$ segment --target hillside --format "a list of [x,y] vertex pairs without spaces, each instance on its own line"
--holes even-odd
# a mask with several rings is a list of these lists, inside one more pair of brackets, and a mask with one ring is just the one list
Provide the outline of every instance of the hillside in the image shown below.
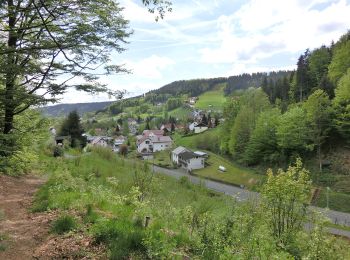
[[75,110],[80,114],[84,114],[84,113],[96,111],[105,109],[107,107],[113,103],[115,101],[108,101],[104,102],[98,102],[84,103],[62,104],[47,106],[39,109],[41,110],[44,115],[51,116],[51,117],[64,116]]

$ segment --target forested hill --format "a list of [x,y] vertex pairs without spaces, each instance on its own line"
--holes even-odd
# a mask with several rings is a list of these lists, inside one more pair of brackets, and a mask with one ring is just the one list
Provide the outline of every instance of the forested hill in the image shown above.
[[250,87],[258,87],[262,86],[262,81],[266,78],[270,79],[274,81],[290,75],[293,71],[274,71],[272,72],[261,72],[249,74],[247,73],[242,74],[228,77],[220,77],[216,78],[202,79],[182,80],[173,82],[162,87],[156,90],[150,91],[149,94],[163,95],[167,95],[176,96],[186,94],[190,96],[197,96],[211,90],[218,84],[225,83],[226,85],[224,91],[225,95],[231,95],[234,91],[247,89]]
[[108,101],[104,102],[100,102],[84,103],[64,104],[60,104],[41,108],[40,109],[44,115],[55,117],[60,116],[64,116],[75,110],[80,114],[101,110],[105,109],[107,107],[113,103],[115,101]]

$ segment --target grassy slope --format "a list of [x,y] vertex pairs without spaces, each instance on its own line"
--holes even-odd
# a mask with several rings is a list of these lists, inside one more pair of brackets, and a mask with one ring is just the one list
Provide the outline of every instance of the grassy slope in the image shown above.
[[[254,185],[260,184],[264,181],[264,176],[254,173],[250,170],[236,165],[220,156],[210,152],[209,152],[209,157],[207,161],[209,165],[203,169],[197,170],[194,173],[200,176],[205,177],[212,179],[218,180],[237,185],[244,185],[249,188],[253,188]],[[226,172],[222,172],[218,170],[219,166],[224,166],[227,170]]]
[[[246,168],[240,167],[229,161],[221,156],[208,151],[207,151],[210,155],[208,160],[209,166],[203,169],[195,171],[196,174],[200,176],[222,181],[236,185],[244,185],[251,188],[256,184],[260,183],[264,180],[264,176],[259,174],[254,173],[250,170]],[[198,139],[206,140],[210,140],[212,136],[217,136],[219,133],[219,129],[215,128],[200,134],[190,136],[182,137],[178,134],[173,137],[177,146],[183,146],[189,148],[193,150],[202,150],[195,146],[198,142]],[[227,172],[223,173],[217,170],[220,165],[226,167]]]
[[224,96],[224,92],[223,90],[225,86],[225,84],[219,84],[211,91],[206,92],[199,96],[199,100],[196,102],[195,107],[199,109],[203,109],[207,110],[210,109],[216,111],[222,111],[224,104],[226,101],[226,97]]
[[187,118],[190,114],[190,110],[184,107],[181,107],[177,108],[168,112],[168,115],[179,119],[183,119]]

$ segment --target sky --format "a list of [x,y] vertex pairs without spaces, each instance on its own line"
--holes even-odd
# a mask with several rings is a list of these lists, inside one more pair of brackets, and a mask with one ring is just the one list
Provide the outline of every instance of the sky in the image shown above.
[[[336,41],[350,29],[350,0],[210,0],[173,0],[172,12],[167,14],[163,20],[155,21],[155,15],[148,12],[146,8],[141,4],[142,0],[120,0],[121,6],[125,7],[123,13],[124,17],[130,21],[130,28],[134,33],[128,38],[129,44],[123,46],[127,49],[123,54],[112,53],[112,61],[116,64],[122,64],[133,73],[127,74],[100,77],[100,82],[115,90],[126,90],[129,96],[135,96],[163,86],[176,80],[218,77],[226,77],[246,73],[294,69],[298,58],[307,48],[311,50],[322,45],[329,45],[332,40]],[[107,101],[109,97],[105,95],[90,95],[74,91],[70,91],[63,96],[61,103],[69,103]]]

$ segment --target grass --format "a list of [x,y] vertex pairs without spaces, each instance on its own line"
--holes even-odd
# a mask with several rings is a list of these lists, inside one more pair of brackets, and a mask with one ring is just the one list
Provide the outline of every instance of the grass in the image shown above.
[[6,242],[5,244],[6,240],[8,240],[8,236],[0,233],[0,252],[5,251],[7,247]]
[[[202,177],[209,178],[215,180],[221,181],[235,185],[244,185],[250,189],[254,187],[255,185],[260,184],[264,181],[264,176],[259,174],[254,173],[253,171],[247,168],[241,167],[218,155],[214,152],[219,149],[216,139],[219,135],[220,128],[215,128],[202,133],[189,136],[182,137],[181,135],[177,134],[174,135],[174,140],[177,146],[183,146],[189,148],[193,150],[199,150],[208,152],[210,155],[207,161],[209,165],[202,169],[194,171],[194,173]],[[223,166],[228,170],[225,172],[221,172],[218,170],[219,166]]]
[[167,150],[163,151],[159,151],[153,154],[154,156],[154,160],[149,160],[150,163],[155,163],[153,164],[157,165],[161,167],[164,167],[169,168],[167,167],[172,167],[172,164],[170,154],[170,150]]
[[213,90],[206,92],[199,96],[199,100],[196,102],[195,107],[199,109],[218,111],[222,111],[223,109],[224,103],[226,102],[226,98],[224,95],[224,91],[223,91],[226,84],[224,83],[216,86]]
[[[243,252],[247,246],[251,245],[242,234],[265,232],[261,243],[273,244],[269,237],[265,242],[265,237],[270,233],[265,230],[266,225],[258,226],[256,230],[249,229],[250,218],[254,216],[254,212],[250,210],[250,206],[240,203],[235,203],[230,197],[212,192],[199,185],[194,185],[185,178],[178,180],[159,174],[153,176],[151,172],[145,171],[146,167],[137,161],[126,160],[119,158],[110,151],[93,150],[90,154],[81,157],[78,165],[74,159],[60,158],[46,158],[44,171],[49,173],[49,180],[40,189],[35,198],[35,208],[42,210],[56,209],[62,212],[75,212],[77,216],[81,216],[83,221],[79,223],[79,230],[93,236],[96,244],[105,244],[109,250],[108,255],[110,259],[183,259],[185,255],[195,258],[219,259],[214,250],[221,249],[214,244],[216,238],[228,232],[234,232],[231,237],[237,236],[237,241],[243,241],[243,246],[237,249]],[[76,220],[71,216],[62,215],[54,224],[57,233],[63,233],[76,228]],[[216,158],[220,164],[229,163],[223,159],[210,153],[210,161],[215,163]],[[226,166],[229,170],[240,170],[231,163]],[[203,251],[209,257],[203,258]],[[149,176],[152,176],[151,183]]]
[[[204,132],[199,134],[195,134],[187,136],[183,136],[177,133],[172,136],[177,146],[182,146],[195,149],[205,149],[200,146],[204,145],[208,147],[211,147],[218,146],[218,144],[214,144],[214,142],[218,142],[219,141],[214,138],[218,138],[220,129],[218,127],[216,128],[210,129]],[[205,148],[209,151],[211,149]]]
[[[331,191],[329,191],[329,208],[333,210],[345,212],[350,213],[350,194],[343,193]],[[327,207],[327,193],[326,189],[322,189],[319,198],[316,202],[316,206],[321,207]]]
[[331,228],[334,228],[346,231],[350,231],[350,227],[348,226],[340,225],[329,222],[324,225]]
[[[60,211],[73,210],[84,220],[78,227],[93,235],[97,243],[104,243],[109,247],[109,259],[123,259],[129,256],[141,256],[134,259],[145,259],[149,252],[144,250],[146,241],[152,245],[153,250],[162,250],[166,256],[164,249],[154,249],[159,245],[168,245],[169,249],[181,244],[186,244],[183,239],[187,239],[180,236],[170,237],[164,236],[163,226],[176,230],[178,223],[173,217],[189,207],[195,207],[199,204],[213,205],[209,210],[217,217],[223,216],[229,213],[232,202],[230,198],[223,195],[214,194],[202,187],[187,183],[182,183],[170,177],[159,175],[155,175],[151,184],[144,189],[148,203],[144,204],[138,200],[138,191],[133,188],[135,181],[134,168],[143,168],[142,164],[136,161],[125,160],[113,154],[108,155],[108,151],[95,150],[81,158],[78,166],[73,159],[62,158],[58,160],[49,158],[46,162],[46,171],[51,173],[47,183],[41,187],[35,198],[33,210],[40,211],[55,209]],[[53,223],[52,231],[60,235],[76,228],[76,220],[71,216],[64,215]],[[151,217],[151,223],[147,234],[143,226],[145,215]],[[160,156],[166,157],[166,153],[160,153]],[[140,179],[140,189],[144,188]]]
[[182,106],[168,112],[168,115],[174,117],[174,118],[183,119],[187,119],[190,114],[190,109]]
[[57,234],[63,234],[73,230],[77,228],[77,224],[76,220],[73,216],[67,215],[63,215],[53,222],[51,229],[51,231]]
[[[218,155],[208,152],[210,157],[206,160],[209,165],[202,169],[196,170],[193,172],[199,176],[232,184],[237,185],[243,185],[251,190],[254,186],[262,184],[264,180],[264,176],[254,173],[250,170],[238,166]],[[223,166],[226,168],[226,172],[222,172],[218,170],[219,166]]]

